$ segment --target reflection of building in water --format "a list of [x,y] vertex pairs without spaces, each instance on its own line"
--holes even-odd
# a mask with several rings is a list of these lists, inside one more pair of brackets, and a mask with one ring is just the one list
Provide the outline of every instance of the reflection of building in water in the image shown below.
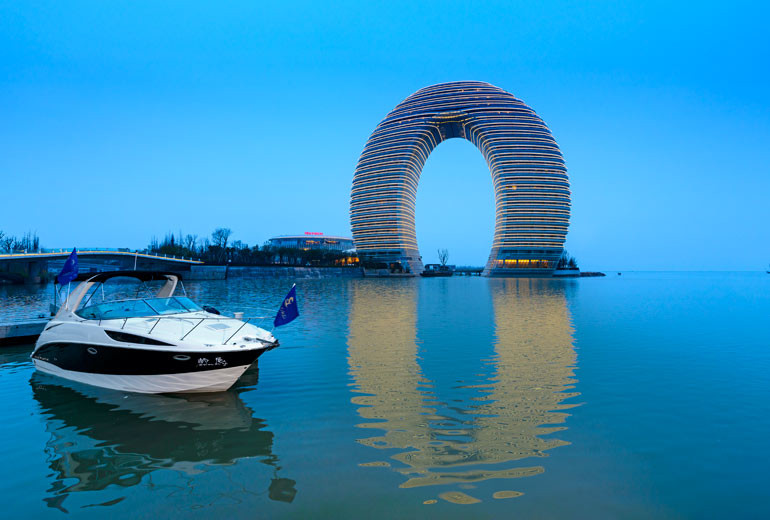
[[[349,346],[349,363],[358,391],[364,395],[354,397],[353,402],[362,406],[358,411],[362,418],[381,421],[364,423],[361,427],[383,429],[385,434],[360,440],[366,446],[403,450],[392,458],[406,465],[398,470],[408,477],[401,487],[474,482],[487,479],[524,477],[541,473],[544,468],[515,462],[528,458],[546,456],[545,451],[566,443],[560,440],[545,436],[563,428],[556,425],[564,422],[565,414],[558,411],[571,406],[561,402],[572,395],[564,392],[574,383],[572,367],[576,359],[572,344],[571,329],[562,282],[548,280],[504,279],[489,281],[494,308],[496,344],[492,364],[494,368],[486,383],[479,385],[481,396],[458,403],[455,395],[434,395],[431,383],[421,375],[416,344],[416,294],[419,284],[391,286],[360,282],[352,293]],[[451,336],[459,332],[448,329],[429,338],[422,334],[421,357],[429,358],[431,349],[444,349]],[[453,409],[461,418],[437,415],[436,408]],[[455,424],[457,428],[447,429],[446,424]]]
[[377,447],[410,447],[419,439],[428,434],[426,415],[433,412],[422,403],[426,398],[424,391],[425,383],[416,360],[415,330],[416,326],[416,284],[408,282],[396,285],[379,280],[366,281],[369,283],[354,284],[352,292],[352,304],[350,312],[349,363],[359,391],[362,395],[352,398],[353,403],[363,405],[358,411],[362,418],[378,421],[359,425],[364,428],[380,428],[386,430],[385,436],[361,440],[362,443]]
[[575,383],[573,368],[576,361],[571,326],[562,282],[544,279],[507,279],[490,281],[494,307],[496,336],[494,365],[495,372],[489,394],[477,411],[480,415],[477,421],[479,427],[473,435],[483,449],[485,458],[503,461],[546,456],[545,451],[568,443],[557,439],[541,437],[566,428],[558,425],[564,423],[568,414],[559,411],[575,406],[561,401],[578,394],[565,392]]
[[[35,372],[31,383],[34,397],[42,408],[51,437],[47,444],[54,479],[45,500],[50,506],[64,510],[63,501],[72,493],[104,490],[111,486],[132,487],[159,469],[175,470],[191,479],[186,485],[195,488],[195,477],[211,468],[231,465],[242,459],[254,458],[273,468],[273,474],[279,469],[279,460],[272,452],[273,434],[265,429],[265,422],[255,418],[236,393],[161,395],[129,394],[80,385]],[[276,477],[269,484],[268,495],[274,500],[291,501],[296,493],[294,480]]]

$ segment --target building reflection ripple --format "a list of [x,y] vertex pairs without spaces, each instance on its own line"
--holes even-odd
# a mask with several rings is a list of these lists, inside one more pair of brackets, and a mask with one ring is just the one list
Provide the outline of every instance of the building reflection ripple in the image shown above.
[[[565,290],[570,287],[564,281],[543,279],[493,279],[470,286],[491,304],[494,319],[485,324],[474,319],[457,327],[431,327],[429,335],[418,328],[428,310],[419,302],[420,281],[395,285],[364,281],[353,287],[348,344],[349,365],[357,393],[352,399],[363,421],[358,427],[383,432],[359,439],[359,443],[374,448],[398,451],[390,456],[393,468],[405,476],[402,488],[434,485],[465,484],[492,479],[506,479],[537,475],[545,470],[536,460],[547,455],[547,451],[567,443],[556,436],[565,427],[566,409],[576,405],[563,402],[573,396],[575,355]],[[447,386],[426,378],[423,367],[433,355],[431,349],[457,349],[458,356],[443,351],[443,363],[458,363],[459,349],[477,348],[487,371],[470,384]],[[493,348],[456,340],[459,333],[467,337],[493,337]],[[391,466],[391,462],[380,461],[363,464],[374,466]],[[449,293],[443,297],[458,298],[458,293]],[[448,305],[445,301],[438,311],[440,315]],[[480,328],[494,327],[493,334]]]
[[[239,488],[236,492],[267,493],[270,499],[291,502],[296,494],[295,481],[278,477],[279,459],[273,452],[273,435],[242,401],[238,389],[216,394],[149,395],[125,393],[77,384],[35,372],[30,381],[34,398],[39,403],[50,438],[46,444],[47,458],[53,479],[45,501],[49,506],[67,511],[64,500],[74,493],[112,490],[113,496],[121,488],[132,487],[152,479],[152,474],[159,470],[173,470],[182,478],[185,489],[194,491],[198,488],[196,479],[208,471],[234,465],[245,459],[253,459],[269,467],[272,478],[254,485],[255,489]],[[119,497],[96,505],[111,505],[121,501],[123,497]],[[247,373],[244,380],[255,379],[256,373]]]

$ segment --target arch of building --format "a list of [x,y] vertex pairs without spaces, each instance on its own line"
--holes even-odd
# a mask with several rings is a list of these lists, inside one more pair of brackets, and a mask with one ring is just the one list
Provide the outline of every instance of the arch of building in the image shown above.
[[464,81],[439,84],[421,89],[396,106],[375,129],[367,142],[356,167],[352,186],[350,212],[352,233],[357,252],[365,269],[390,274],[416,275],[423,271],[423,265],[417,243],[415,227],[415,202],[420,173],[429,155],[436,146],[446,139],[463,138],[471,142],[481,151],[490,169],[495,193],[496,217],[493,245],[483,273],[487,276],[551,276],[562,253],[570,217],[570,192],[566,168],[559,148],[546,125],[531,108],[508,92],[484,82]]

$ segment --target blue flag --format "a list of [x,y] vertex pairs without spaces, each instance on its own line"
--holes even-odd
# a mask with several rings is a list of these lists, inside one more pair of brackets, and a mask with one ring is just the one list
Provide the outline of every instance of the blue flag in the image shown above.
[[274,320],[274,326],[277,327],[287,324],[299,316],[298,305],[296,295],[296,285],[294,285],[285,298]]
[[76,248],[74,248],[72,252],[65,262],[63,267],[56,280],[59,284],[63,285],[69,283],[77,277],[79,271],[78,266],[78,262]]

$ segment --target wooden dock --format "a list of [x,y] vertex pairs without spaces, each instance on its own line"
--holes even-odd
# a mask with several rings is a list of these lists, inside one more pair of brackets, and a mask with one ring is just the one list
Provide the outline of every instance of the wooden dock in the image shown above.
[[0,323],[0,346],[4,346],[26,344],[31,344],[35,342],[49,321],[49,318],[39,318],[35,319],[12,321]]

